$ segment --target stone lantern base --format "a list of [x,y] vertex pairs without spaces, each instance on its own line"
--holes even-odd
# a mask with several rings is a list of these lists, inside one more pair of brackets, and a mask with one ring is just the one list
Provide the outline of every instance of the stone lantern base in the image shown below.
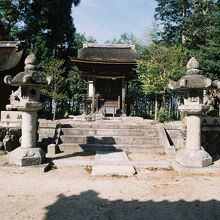
[[36,165],[42,164],[45,158],[45,152],[40,148],[28,148],[20,147],[9,153],[9,163],[21,166],[25,166]]
[[202,149],[198,150],[191,150],[187,148],[186,148],[179,150],[179,151],[176,156],[176,161],[183,166],[187,167],[191,167],[200,168],[208,166],[212,164],[212,158],[206,151]]

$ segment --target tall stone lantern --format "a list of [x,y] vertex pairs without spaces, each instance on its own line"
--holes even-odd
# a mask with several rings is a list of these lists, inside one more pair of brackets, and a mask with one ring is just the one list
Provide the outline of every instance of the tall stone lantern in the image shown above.
[[21,94],[21,98],[19,103],[17,106],[18,110],[22,111],[22,131],[21,146],[13,151],[9,153],[9,163],[12,164],[21,165],[19,166],[34,165],[41,164],[45,157],[45,153],[44,153],[43,149],[36,147],[37,122],[37,111],[42,109],[43,105],[40,101],[40,92],[39,87],[47,85],[50,83],[50,79],[48,79],[41,75],[36,66],[37,62],[36,56],[34,54],[30,54],[25,61],[25,70],[19,73],[13,78],[9,75],[5,76],[4,81],[7,84],[20,87]]
[[187,71],[186,75],[181,78],[176,82],[172,81],[169,84],[169,88],[173,90],[180,91],[184,92],[184,104],[179,106],[179,111],[186,113],[186,124],[187,128],[186,132],[187,134],[185,147],[177,152],[176,161],[181,165],[187,167],[203,167],[208,166],[212,164],[212,159],[210,155],[202,148],[201,143],[201,121],[200,116],[207,112],[211,106],[203,104],[203,98],[204,90],[209,90],[213,88],[215,83],[214,83],[208,78],[200,74],[201,72],[199,69],[199,64],[194,57],[188,61],[187,66]]

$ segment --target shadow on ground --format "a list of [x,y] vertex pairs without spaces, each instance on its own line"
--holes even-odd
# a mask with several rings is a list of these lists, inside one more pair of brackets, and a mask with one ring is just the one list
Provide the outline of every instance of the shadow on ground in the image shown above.
[[118,200],[112,201],[105,199],[99,197],[97,192],[91,190],[80,193],[80,195],[74,195],[67,197],[62,194],[59,195],[57,201],[53,204],[45,208],[48,210],[44,219],[49,220],[58,220],[62,219],[69,220],[86,220],[91,219],[98,220],[96,219],[105,220],[125,220],[149,219],[166,220],[166,219],[173,220],[180,220],[184,219],[189,220],[193,220],[197,219],[202,220],[214,220],[220,219],[220,202],[215,200],[206,201],[204,202],[196,200],[197,201],[188,202],[181,200],[174,202],[170,202],[166,200],[157,202],[151,200],[145,201],[140,201],[136,200],[128,201]]

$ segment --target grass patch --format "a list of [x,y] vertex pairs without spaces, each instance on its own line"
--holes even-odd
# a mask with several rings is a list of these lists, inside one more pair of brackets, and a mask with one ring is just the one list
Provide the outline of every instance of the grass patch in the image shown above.
[[84,168],[85,170],[91,174],[92,172],[92,166],[86,165]]

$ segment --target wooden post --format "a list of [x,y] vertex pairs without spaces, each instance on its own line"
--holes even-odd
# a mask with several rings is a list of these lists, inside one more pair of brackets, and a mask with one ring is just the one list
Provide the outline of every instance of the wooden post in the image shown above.
[[92,113],[95,113],[95,99],[96,89],[96,85],[95,87],[96,81],[94,77],[93,80],[93,88],[92,101]]
[[98,109],[99,99],[99,94],[96,94],[95,97],[95,109],[97,113],[98,111],[99,107]]
[[122,114],[124,115],[126,113],[125,110],[125,95],[126,97],[125,91],[126,93],[125,84],[125,78],[122,78]]
[[83,98],[83,109],[84,113],[82,114],[87,115],[88,109],[87,103],[86,102],[87,96],[86,94]]

